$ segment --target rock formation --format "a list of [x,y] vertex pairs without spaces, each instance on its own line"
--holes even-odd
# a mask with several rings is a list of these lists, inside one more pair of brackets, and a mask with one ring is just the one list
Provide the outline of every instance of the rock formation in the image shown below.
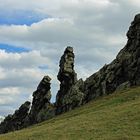
[[44,120],[51,118],[54,114],[54,105],[50,103],[51,95],[51,90],[50,92],[51,86],[50,88],[51,82],[50,84],[51,78],[48,76],[44,76],[44,77],[38,86],[36,91],[33,94],[33,98],[31,110],[29,116],[29,122],[32,124],[43,121]]
[[99,71],[88,78],[86,80],[84,83],[85,87],[84,91],[86,95],[85,100],[87,102],[97,97],[105,94],[109,94],[115,91],[116,90],[121,89],[132,86],[139,85],[140,85],[140,14],[138,14],[137,16],[136,14],[134,21],[132,22],[130,27],[128,33],[127,32],[128,41],[126,45],[119,53],[114,61],[113,61],[108,65],[106,65],[100,70]]
[[107,95],[112,93],[117,90],[121,90],[133,86],[140,85],[140,14],[135,16],[133,23],[132,22],[128,32],[127,33],[128,40],[126,46],[120,51],[115,60],[114,60],[109,64],[104,66],[97,72],[88,78],[84,82],[83,79],[77,80],[77,75],[74,70],[74,58],[75,58],[72,47],[67,47],[60,61],[60,69],[58,75],[58,79],[60,82],[60,89],[57,94],[56,99],[56,103],[52,104],[50,101],[51,97],[50,87],[51,83],[50,84],[51,79],[49,76],[45,76],[40,83],[36,90],[33,94],[33,100],[30,112],[29,113],[30,103],[28,102],[24,103],[13,115],[8,115],[5,119],[0,125],[0,133],[5,133],[10,131],[17,130],[30,125],[46,120],[54,116],[70,110],[75,108],[88,102],[98,97],[98,96]]
[[0,125],[0,133],[5,133],[16,130],[23,128],[24,121],[28,114],[30,106],[30,102],[26,101],[25,103],[21,105],[19,109],[15,111],[16,112],[12,115],[8,115]]
[[84,81],[81,79],[79,80],[73,85],[72,86],[67,93],[63,96],[62,101],[62,107],[58,107],[61,109],[61,113],[64,112],[74,109],[76,107],[78,107],[82,105],[84,101],[84,98],[85,96],[83,91]]
[[[69,110],[70,107],[69,106],[68,98],[67,98],[69,94],[70,90],[72,87],[77,81],[77,75],[74,70],[74,59],[75,57],[73,52],[73,48],[71,47],[67,47],[65,51],[64,50],[64,54],[61,58],[60,63],[60,69],[57,77],[60,82],[60,90],[59,90],[57,95],[56,98],[56,105],[57,111],[56,109],[56,114],[59,114],[68,110]],[[70,98],[69,99],[70,101]]]
[[44,77],[38,86],[36,91],[33,94],[33,99],[31,109],[30,108],[30,102],[26,102],[22,105],[21,106],[13,115],[8,115],[0,125],[0,133],[4,133],[16,130],[18,130],[25,127],[29,126],[36,123],[41,122],[48,119],[53,117],[55,114],[55,109],[54,104],[50,103],[51,95],[51,91],[50,93],[51,86],[50,88],[51,82],[50,84],[51,78],[48,76],[44,76]]
[[[112,93],[116,90],[118,90],[126,88],[131,86],[140,85],[140,14],[139,14],[135,16],[134,20],[131,24],[131,25],[127,34],[128,40],[128,41],[125,47],[120,51],[115,60],[113,60],[110,64],[106,65],[97,72],[88,78],[83,82],[80,83],[82,84],[76,84],[77,82],[73,83],[73,85],[67,84],[70,86],[65,85],[65,82],[66,84],[68,80],[64,80],[66,79],[62,76],[65,75],[65,71],[62,70],[65,65],[69,60],[67,59],[65,61],[65,57],[67,58],[67,53],[65,52],[61,59],[60,64],[60,71],[58,75],[58,78],[61,83],[60,88],[60,90],[57,95],[57,109],[61,112],[59,113],[64,112],[74,108],[76,106],[78,106],[87,102],[99,96],[106,95]],[[79,102],[77,97],[80,97],[80,102]],[[72,63],[73,67],[74,65],[74,60]],[[77,100],[76,102],[75,104],[75,100]],[[69,77],[71,77],[70,74]],[[71,105],[74,104],[76,105]]]

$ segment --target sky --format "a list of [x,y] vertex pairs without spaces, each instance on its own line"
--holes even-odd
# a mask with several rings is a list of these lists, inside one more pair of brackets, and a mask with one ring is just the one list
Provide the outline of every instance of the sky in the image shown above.
[[56,94],[59,88],[59,81],[57,80],[57,76],[59,68],[59,62],[60,58],[63,53],[66,46],[71,46],[74,48],[75,58],[75,70],[78,74],[78,78],[83,78],[84,80],[89,76],[98,70],[104,65],[110,63],[116,56],[120,49],[122,49],[125,45],[127,40],[126,33],[135,15],[140,12],[140,0],[29,0],[0,0],[0,116],[5,116],[15,111],[23,103],[27,100],[31,100],[33,91],[35,91],[43,76],[48,75],[52,78],[52,84],[51,89],[52,93],[52,97],[51,101],[54,102]]

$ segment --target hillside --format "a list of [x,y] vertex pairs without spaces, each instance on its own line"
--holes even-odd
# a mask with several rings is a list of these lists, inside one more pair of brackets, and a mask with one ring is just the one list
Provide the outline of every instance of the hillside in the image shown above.
[[106,140],[140,140],[140,87],[133,88],[118,92],[105,97],[100,97],[96,100],[90,102],[83,106],[69,112],[63,114],[45,122],[35,125],[29,128],[14,132],[3,135],[0,135],[0,140],[12,140],[10,139],[17,140],[91,140],[95,139]]

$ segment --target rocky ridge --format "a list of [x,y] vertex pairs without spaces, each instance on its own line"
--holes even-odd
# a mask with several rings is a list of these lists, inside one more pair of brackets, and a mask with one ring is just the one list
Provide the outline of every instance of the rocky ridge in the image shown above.
[[[0,133],[5,133],[11,131],[17,130],[22,128],[51,118],[57,115],[75,108],[84,104],[92,100],[93,100],[99,96],[107,95],[112,93],[116,90],[121,90],[133,86],[140,85],[140,14],[135,16],[133,23],[132,22],[128,32],[127,31],[127,36],[128,40],[126,46],[120,51],[115,60],[114,60],[109,64],[104,66],[97,72],[92,75],[84,81],[81,79],[77,81],[77,75],[74,69],[74,58],[75,58],[72,47],[67,47],[60,61],[60,66],[59,64],[60,69],[58,75],[58,79],[60,82],[60,88],[57,94],[56,99],[56,103],[52,104],[50,101],[51,97],[50,87],[51,83],[50,82],[51,78],[49,76],[45,76],[39,85],[37,89],[33,94],[33,98],[32,105],[30,111],[30,104],[31,103],[27,102],[20,107],[18,111],[17,111],[12,115],[8,115],[5,119],[0,125]],[[21,113],[24,114],[21,117]]]
[[84,93],[86,94],[86,98],[85,99],[87,102],[97,97],[98,96],[109,94],[117,90],[132,86],[139,85],[140,85],[140,14],[136,15],[133,22],[132,22],[128,32],[127,31],[127,36],[128,40],[126,46],[120,51],[115,60],[114,60],[108,65],[106,65],[96,73],[91,76],[89,78],[88,77],[84,83],[85,87],[84,88]]

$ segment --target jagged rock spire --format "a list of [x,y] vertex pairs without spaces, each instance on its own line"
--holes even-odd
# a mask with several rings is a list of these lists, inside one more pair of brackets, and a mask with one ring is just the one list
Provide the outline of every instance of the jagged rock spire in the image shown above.
[[59,66],[60,66],[60,69],[57,77],[58,77],[59,82],[60,80],[60,90],[59,90],[56,98],[57,112],[61,112],[63,110],[59,109],[62,107],[63,103],[63,99],[64,95],[66,95],[72,86],[73,85],[76,83],[77,79],[77,75],[74,70],[74,59],[75,57],[73,52],[73,48],[71,47],[67,47],[64,52],[63,56],[61,58]]
[[65,86],[66,84],[68,87],[68,88],[76,82],[77,78],[77,76],[74,70],[74,59],[75,57],[73,52],[73,48],[71,47],[67,47],[64,52],[64,54],[61,58],[60,63],[59,67],[60,65],[60,69],[57,78],[58,76],[58,80],[62,83],[61,84]]
[[50,117],[49,115],[51,115],[48,112],[51,107],[54,106],[50,103],[51,95],[51,90],[50,92],[51,86],[50,88],[51,82],[50,84],[51,78],[48,76],[44,76],[44,77],[38,86],[36,91],[33,94],[33,98],[31,110],[29,116],[29,120],[30,118],[29,122],[32,123],[36,123],[44,120]]

